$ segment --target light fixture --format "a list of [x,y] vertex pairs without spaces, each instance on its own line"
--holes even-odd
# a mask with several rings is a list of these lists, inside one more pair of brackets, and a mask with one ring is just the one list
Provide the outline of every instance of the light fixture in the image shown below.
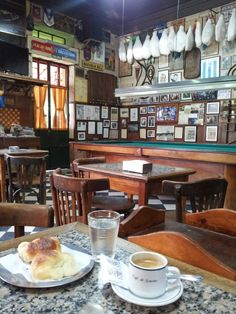
[[188,80],[179,82],[163,83],[155,85],[147,85],[125,88],[121,88],[115,89],[115,97],[120,97],[122,98],[138,96],[148,96],[164,94],[190,92],[212,90],[229,89],[236,88],[236,76],[227,76],[223,78],[196,79],[192,80]]

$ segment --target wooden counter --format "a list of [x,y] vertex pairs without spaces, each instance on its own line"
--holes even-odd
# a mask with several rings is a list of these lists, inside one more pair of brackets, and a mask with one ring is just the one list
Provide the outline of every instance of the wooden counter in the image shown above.
[[18,146],[21,148],[31,148],[40,149],[40,138],[35,136],[7,136],[3,137],[0,137],[0,149],[4,148],[8,148],[10,146]]

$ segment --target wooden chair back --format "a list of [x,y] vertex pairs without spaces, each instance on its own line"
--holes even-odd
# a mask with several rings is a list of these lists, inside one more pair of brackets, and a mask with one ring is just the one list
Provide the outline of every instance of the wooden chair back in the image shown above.
[[54,218],[53,209],[46,205],[30,204],[6,203],[0,203],[0,226],[14,226],[15,237],[24,236],[24,226],[48,227],[54,227]]
[[109,186],[109,179],[86,179],[62,175],[61,169],[56,169],[50,176],[50,180],[54,213],[57,226],[66,224],[77,221],[87,224],[87,214],[91,211],[92,205],[93,196],[93,192],[97,191],[106,190]]
[[186,200],[190,202],[191,212],[194,213],[200,212],[211,209],[217,208],[221,208],[224,206],[224,202],[227,188],[227,181],[223,178],[211,178],[190,182],[180,182],[165,180],[162,183],[162,193],[171,195],[170,194],[175,196],[176,206],[176,221],[181,222],[185,222],[185,218],[187,214],[186,204]]
[[89,177],[89,173],[85,171],[80,170],[78,169],[78,165],[90,164],[101,163],[105,163],[106,161],[105,157],[92,157],[88,158],[78,158],[74,160],[73,161],[71,164],[72,175],[75,177],[81,177],[79,178]]
[[9,182],[8,188],[9,200],[11,202],[25,203],[26,193],[32,192],[37,198],[38,203],[42,204],[46,203],[46,156],[39,157],[25,156],[14,156],[6,154],[5,158],[7,165],[8,178]]

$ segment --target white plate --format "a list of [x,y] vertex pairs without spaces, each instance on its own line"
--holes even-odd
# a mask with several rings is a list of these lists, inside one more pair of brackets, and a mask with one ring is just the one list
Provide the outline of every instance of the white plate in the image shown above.
[[76,247],[67,245],[68,246],[62,245],[62,251],[71,253],[74,257],[76,261],[79,266],[79,272],[72,276],[66,277],[60,280],[42,281],[33,281],[30,274],[29,269],[29,264],[24,263],[19,257],[17,252],[10,254],[4,256],[0,258],[0,278],[4,281],[15,286],[29,288],[43,288],[54,287],[64,285],[75,281],[83,277],[92,270],[94,265],[94,261],[91,256],[87,251],[81,248]]
[[181,281],[179,281],[179,283],[177,287],[172,289],[164,294],[156,298],[152,298],[150,299],[146,298],[142,298],[135,295],[130,291],[121,287],[112,284],[112,288],[115,293],[121,298],[131,303],[137,304],[137,305],[153,307],[162,306],[170,304],[174,302],[180,298],[183,292],[183,286]]

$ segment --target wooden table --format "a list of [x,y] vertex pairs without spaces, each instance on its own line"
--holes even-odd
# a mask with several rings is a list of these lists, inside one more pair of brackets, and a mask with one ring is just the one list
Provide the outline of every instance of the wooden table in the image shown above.
[[35,156],[39,157],[44,156],[48,154],[48,152],[47,150],[27,149],[21,149],[17,152],[9,152],[9,150],[7,149],[0,149],[0,200],[1,202],[5,202],[6,200],[6,179],[5,181],[6,173],[6,166],[4,158],[5,153],[10,154],[15,156],[19,155],[24,156]]
[[165,166],[154,164],[153,165],[152,171],[146,174],[141,174],[132,172],[122,171],[122,163],[102,163],[98,164],[78,165],[78,169],[82,170],[89,171],[91,178],[99,178],[103,177],[109,178],[110,184],[110,188],[116,190],[124,192],[130,195],[138,195],[138,199],[139,205],[144,205],[148,204],[148,199],[150,195],[156,195],[161,193],[161,185],[162,181],[166,179],[180,181],[188,181],[188,176],[195,173],[195,171],[191,169],[169,166]]
[[[174,259],[168,258],[169,264],[178,267],[184,273],[201,274],[205,280],[201,283],[196,283],[183,281],[184,290],[181,298],[175,303],[161,307],[156,307],[152,308],[143,306],[138,306],[125,301],[118,297],[109,286],[101,290],[98,286],[98,277],[99,265],[95,264],[93,270],[86,276],[73,283],[64,286],[46,289],[27,289],[14,287],[0,280],[0,307],[4,313],[11,313],[15,311],[27,313],[79,313],[86,309],[85,313],[89,313],[93,310],[97,313],[113,313],[126,314],[130,313],[134,314],[139,313],[145,314],[156,313],[176,313],[178,312],[189,313],[198,311],[203,313],[207,310],[208,313],[235,313],[235,297],[236,291],[235,282],[221,277],[184,263],[182,263]],[[11,253],[13,250],[5,251],[12,248],[16,248],[21,241],[30,241],[35,238],[41,236],[57,235],[63,244],[70,244],[90,250],[87,226],[79,223],[73,223],[65,226],[52,228],[37,234],[7,241],[0,242],[0,256]],[[119,260],[127,263],[130,254],[137,251],[142,250],[142,248],[125,240],[118,239],[117,244],[116,256],[119,256]]]

